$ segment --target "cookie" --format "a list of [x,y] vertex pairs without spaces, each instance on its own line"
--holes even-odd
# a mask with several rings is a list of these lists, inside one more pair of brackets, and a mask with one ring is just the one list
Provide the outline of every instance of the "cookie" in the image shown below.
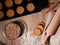
[[42,32],[44,28],[42,25],[38,25],[35,27],[41,29]]
[[0,1],[0,11],[2,8],[2,3]]
[[43,25],[41,26],[45,27],[45,23],[44,22],[40,22],[39,25]]
[[16,39],[19,35],[21,31],[21,30],[20,26],[14,23],[11,23],[7,24],[5,28],[5,32],[6,36],[10,39]]
[[13,1],[11,0],[6,0],[5,3],[6,7],[12,7],[13,5]]
[[45,23],[44,22],[40,22],[40,23],[36,25],[35,30],[34,28],[33,33],[36,37],[37,36],[41,35],[44,29]]
[[41,34],[41,30],[36,28],[36,29],[33,30],[33,34],[36,36],[39,36]]
[[24,12],[24,7],[20,6],[18,8],[17,6],[16,12],[19,14],[23,14]]
[[44,22],[40,22],[37,26],[36,24],[36,28],[38,28],[43,32],[45,25],[45,23]]
[[23,0],[14,0],[15,4],[21,4]]
[[7,17],[13,17],[15,13],[13,9],[11,9],[7,10],[7,14],[6,12]]
[[28,3],[26,8],[27,8],[28,11],[31,12],[29,11],[34,11],[35,7],[36,6],[32,3]]
[[0,18],[1,20],[4,16],[4,14],[1,10],[0,12]]

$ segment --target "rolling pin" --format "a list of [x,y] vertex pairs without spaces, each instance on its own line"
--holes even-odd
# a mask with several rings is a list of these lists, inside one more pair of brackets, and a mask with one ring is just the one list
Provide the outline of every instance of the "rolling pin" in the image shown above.
[[49,37],[50,36],[54,34],[58,28],[59,26],[60,20],[59,22],[60,18],[60,12],[59,14],[60,10],[60,7],[55,14],[53,18],[50,23],[45,32],[46,33],[45,37],[42,41],[42,45],[43,43],[44,45]]
[[50,3],[50,6],[48,10],[45,12],[47,13],[51,10],[53,10],[57,5],[58,7],[58,5],[60,2],[56,2],[56,3],[52,5]]
[[46,18],[44,30],[42,34],[41,41],[45,38],[45,32],[50,23],[54,16],[55,12],[54,11],[50,11],[48,14],[47,18]]

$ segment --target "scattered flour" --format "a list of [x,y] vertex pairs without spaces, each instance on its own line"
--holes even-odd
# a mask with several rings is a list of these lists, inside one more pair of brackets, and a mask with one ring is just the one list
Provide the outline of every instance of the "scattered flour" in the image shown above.
[[41,45],[40,41],[38,39],[37,41],[37,36],[31,35],[33,34],[29,31],[25,33],[22,37],[21,44],[24,45]]

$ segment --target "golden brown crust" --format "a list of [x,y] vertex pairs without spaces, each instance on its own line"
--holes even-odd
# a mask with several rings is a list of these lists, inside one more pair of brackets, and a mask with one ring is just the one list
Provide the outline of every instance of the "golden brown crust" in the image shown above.
[[41,29],[42,32],[44,28],[42,25],[38,25],[35,27]]
[[14,0],[15,4],[21,4],[23,0]]
[[6,14],[8,17],[13,17],[15,13],[14,10],[10,9],[9,9]]
[[43,25],[41,26],[45,27],[45,23],[43,22],[41,22],[37,25]]
[[12,7],[13,5],[13,1],[11,0],[6,0],[5,3],[6,7]]
[[36,36],[39,36],[41,34],[41,30],[36,28],[36,29],[33,30],[33,34]]
[[18,14],[23,14],[24,12],[24,8],[21,6],[19,6],[19,8],[18,6],[16,10]]
[[28,11],[34,11],[35,7],[33,3],[28,3],[26,8],[27,8]]
[[36,37],[37,36],[41,35],[44,29],[45,23],[43,22],[41,22],[37,25],[36,26],[34,30],[33,29],[33,33]]

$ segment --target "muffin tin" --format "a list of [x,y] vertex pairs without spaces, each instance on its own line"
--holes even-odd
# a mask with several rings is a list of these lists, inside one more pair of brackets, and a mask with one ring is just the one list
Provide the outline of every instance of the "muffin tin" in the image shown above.
[[[2,12],[2,15],[0,14],[0,21],[11,19],[18,17],[24,16],[30,14],[35,13],[40,11],[44,8],[48,6],[48,0],[43,1],[45,0],[0,0],[0,13]],[[10,10],[10,11],[9,12],[9,10]]]

